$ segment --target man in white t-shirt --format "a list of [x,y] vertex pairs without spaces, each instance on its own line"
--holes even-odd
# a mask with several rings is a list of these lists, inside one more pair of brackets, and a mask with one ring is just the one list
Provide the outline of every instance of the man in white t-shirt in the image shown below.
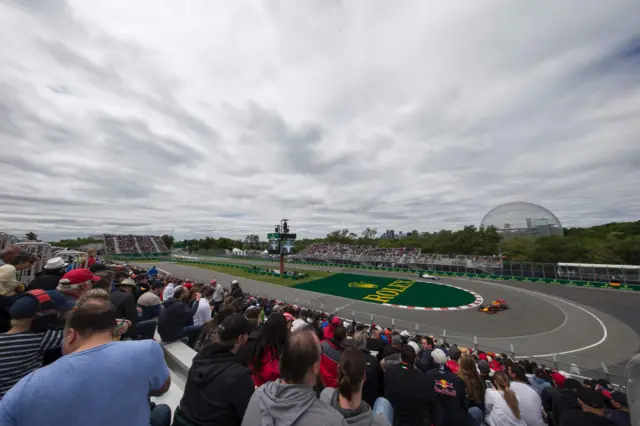
[[219,285],[215,279],[211,281],[211,287],[214,291],[212,301],[213,299],[213,305],[215,310],[217,311],[219,307],[223,303],[224,299],[224,289],[220,283]]
[[211,308],[209,300],[213,292],[213,288],[207,287],[202,291],[202,296],[198,302],[198,306],[196,312],[193,317],[194,325],[199,326],[203,325],[211,319]]
[[529,385],[524,368],[519,364],[514,364],[509,367],[509,375],[511,379],[511,383],[510,387],[518,398],[519,406],[521,413],[522,419],[526,422],[527,426],[546,426],[543,416],[543,412],[541,398],[535,389]]

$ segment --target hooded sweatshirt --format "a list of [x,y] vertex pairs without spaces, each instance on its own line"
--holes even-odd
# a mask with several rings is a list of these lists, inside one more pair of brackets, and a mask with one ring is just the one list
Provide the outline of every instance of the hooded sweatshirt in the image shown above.
[[175,290],[175,286],[173,283],[169,283],[163,290],[162,299],[164,301],[168,300],[173,297]]
[[188,375],[183,396],[179,407],[184,417],[192,423],[199,426],[239,426],[242,421],[247,405],[254,390],[250,370],[243,365],[232,352],[220,348],[215,344],[200,352],[194,359]]
[[256,390],[250,400],[241,426],[348,426],[343,416],[324,402],[317,398],[315,391],[311,386],[296,384],[285,384],[279,380],[267,383]]
[[192,308],[182,301],[180,301],[173,299],[163,301],[163,307],[158,322],[157,330],[162,340],[168,342],[178,340],[184,336],[184,332],[183,328],[191,322],[198,306],[196,303]]
[[339,390],[330,387],[323,390],[320,396],[320,400],[325,402],[341,414],[346,420],[348,425],[359,426],[391,426],[383,414],[374,414],[370,406],[366,402],[362,401],[358,409],[343,409],[339,403]]

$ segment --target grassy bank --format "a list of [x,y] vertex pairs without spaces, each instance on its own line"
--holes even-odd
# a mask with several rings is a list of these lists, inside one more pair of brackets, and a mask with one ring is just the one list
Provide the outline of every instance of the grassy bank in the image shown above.
[[305,279],[294,280],[281,278],[276,276],[264,275],[260,275],[247,272],[246,269],[213,265],[197,264],[186,262],[179,262],[179,264],[210,270],[238,277],[280,285],[289,287],[323,278],[325,278],[334,274],[333,272],[309,270],[302,271],[308,275]]

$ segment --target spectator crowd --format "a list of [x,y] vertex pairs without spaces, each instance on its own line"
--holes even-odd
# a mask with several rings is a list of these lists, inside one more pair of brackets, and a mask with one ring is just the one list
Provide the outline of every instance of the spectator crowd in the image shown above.
[[111,254],[134,254],[157,253],[167,253],[169,250],[164,242],[160,237],[156,236],[142,235],[144,236],[104,234],[104,237],[106,253]]
[[[605,380],[578,381],[566,374],[526,360],[515,361],[506,355],[460,347],[430,336],[422,336],[377,325],[347,321],[327,313],[245,293],[236,280],[226,286],[214,279],[206,284],[166,274],[154,268],[146,269],[96,262],[88,269],[67,270],[63,259],[49,259],[47,272],[31,282],[27,288],[14,288],[17,251],[5,250],[1,254],[0,306],[9,319],[0,331],[0,426],[72,425],[243,426],[387,425],[402,426],[550,425],[555,426],[630,425],[627,398]],[[180,402],[173,413],[168,406],[151,402],[150,397],[162,395],[171,387],[171,379],[157,335],[161,344],[182,341],[196,350]]]

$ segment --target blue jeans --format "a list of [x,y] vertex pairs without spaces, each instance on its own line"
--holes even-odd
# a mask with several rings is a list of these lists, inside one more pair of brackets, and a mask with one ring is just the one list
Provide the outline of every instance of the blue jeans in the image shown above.
[[197,326],[193,325],[189,326],[183,327],[183,330],[184,336],[188,338],[188,346],[192,348],[194,347],[197,341],[203,327],[202,325]]
[[480,426],[482,425],[483,417],[484,419],[484,414],[480,408],[478,407],[473,406],[468,409],[468,413],[475,425]]
[[153,320],[148,320],[144,321],[141,321],[136,324],[135,325],[130,333],[133,339],[153,339],[157,325],[157,322]]
[[170,426],[171,420],[171,410],[169,406],[165,404],[157,404],[151,411],[150,426]]
[[393,425],[393,419],[394,411],[391,404],[387,399],[383,397],[378,397],[375,401],[373,408],[373,415],[379,414],[383,414],[390,424]]

